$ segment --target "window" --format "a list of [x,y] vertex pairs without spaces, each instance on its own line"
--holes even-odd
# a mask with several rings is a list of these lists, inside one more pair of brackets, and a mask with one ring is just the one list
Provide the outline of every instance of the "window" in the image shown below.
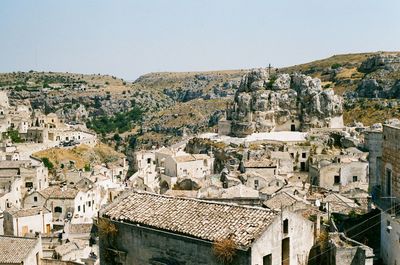
[[34,196],[34,202],[37,202],[38,200],[37,196]]
[[147,158],[147,164],[150,164],[151,162],[151,158]]
[[80,206],[78,206],[78,212],[80,212]]
[[358,180],[358,176],[353,176],[353,182],[357,182]]
[[392,185],[392,170],[388,168],[386,170],[386,194],[387,196],[391,196],[392,192],[391,183]]
[[33,186],[33,182],[26,182],[25,185],[26,188],[32,188]]
[[285,219],[283,222],[283,233],[287,234],[289,231],[289,223],[288,219]]
[[302,158],[306,158],[306,153],[304,151],[302,154]]
[[259,180],[256,179],[255,181],[254,179],[254,183],[255,189],[258,189],[259,184]]
[[91,201],[89,201],[88,204],[89,207],[91,207]]
[[339,175],[335,175],[334,178],[334,184],[340,184],[340,176]]
[[264,256],[263,259],[263,265],[272,265],[272,254],[271,254]]
[[58,206],[54,208],[54,212],[57,213],[62,213],[62,208]]

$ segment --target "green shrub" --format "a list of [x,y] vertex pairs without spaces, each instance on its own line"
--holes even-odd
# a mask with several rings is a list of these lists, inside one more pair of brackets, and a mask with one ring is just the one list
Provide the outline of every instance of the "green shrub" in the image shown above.
[[49,170],[54,169],[54,164],[49,160],[50,159],[46,157],[42,157],[41,159],[45,166],[45,168],[46,166]]

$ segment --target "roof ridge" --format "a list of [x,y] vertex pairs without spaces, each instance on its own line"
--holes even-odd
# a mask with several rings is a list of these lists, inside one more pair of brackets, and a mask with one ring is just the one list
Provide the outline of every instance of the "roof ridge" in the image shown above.
[[132,194],[132,193],[143,194],[151,195],[157,197],[170,198],[180,200],[196,201],[202,203],[209,204],[213,204],[231,206],[239,208],[244,208],[251,209],[262,210],[266,212],[273,212],[273,210],[268,209],[256,206],[242,205],[241,205],[234,203],[225,202],[217,201],[207,200],[196,198],[182,197],[178,197],[170,195],[158,194],[146,191],[135,191],[135,190],[128,194],[128,196]]

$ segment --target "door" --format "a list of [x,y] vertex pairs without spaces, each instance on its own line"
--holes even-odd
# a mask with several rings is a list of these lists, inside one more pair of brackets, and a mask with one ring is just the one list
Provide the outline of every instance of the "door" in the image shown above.
[[51,230],[51,228],[50,224],[46,224],[46,233],[49,234],[50,234]]
[[295,131],[296,129],[295,125],[293,123],[291,126],[291,131]]
[[22,229],[22,236],[25,236],[28,232],[29,231],[28,226],[23,226]]
[[289,265],[290,263],[290,238],[286,238],[282,240],[282,265]]
[[306,171],[306,163],[305,162],[302,162],[300,163],[301,171]]

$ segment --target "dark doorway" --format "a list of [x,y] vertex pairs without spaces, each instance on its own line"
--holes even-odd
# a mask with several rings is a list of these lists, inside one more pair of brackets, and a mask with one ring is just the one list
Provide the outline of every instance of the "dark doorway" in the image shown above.
[[296,128],[295,124],[292,124],[291,127],[291,131],[295,131],[296,129]]
[[306,171],[306,163],[305,162],[301,162],[300,164],[301,168],[301,171]]
[[290,238],[286,238],[282,240],[282,265],[289,265],[290,263]]
[[272,254],[271,254],[264,256],[263,259],[263,265],[272,265]]
[[391,196],[392,194],[392,190],[391,186],[392,182],[392,173],[391,169],[386,169],[386,194],[387,196]]

